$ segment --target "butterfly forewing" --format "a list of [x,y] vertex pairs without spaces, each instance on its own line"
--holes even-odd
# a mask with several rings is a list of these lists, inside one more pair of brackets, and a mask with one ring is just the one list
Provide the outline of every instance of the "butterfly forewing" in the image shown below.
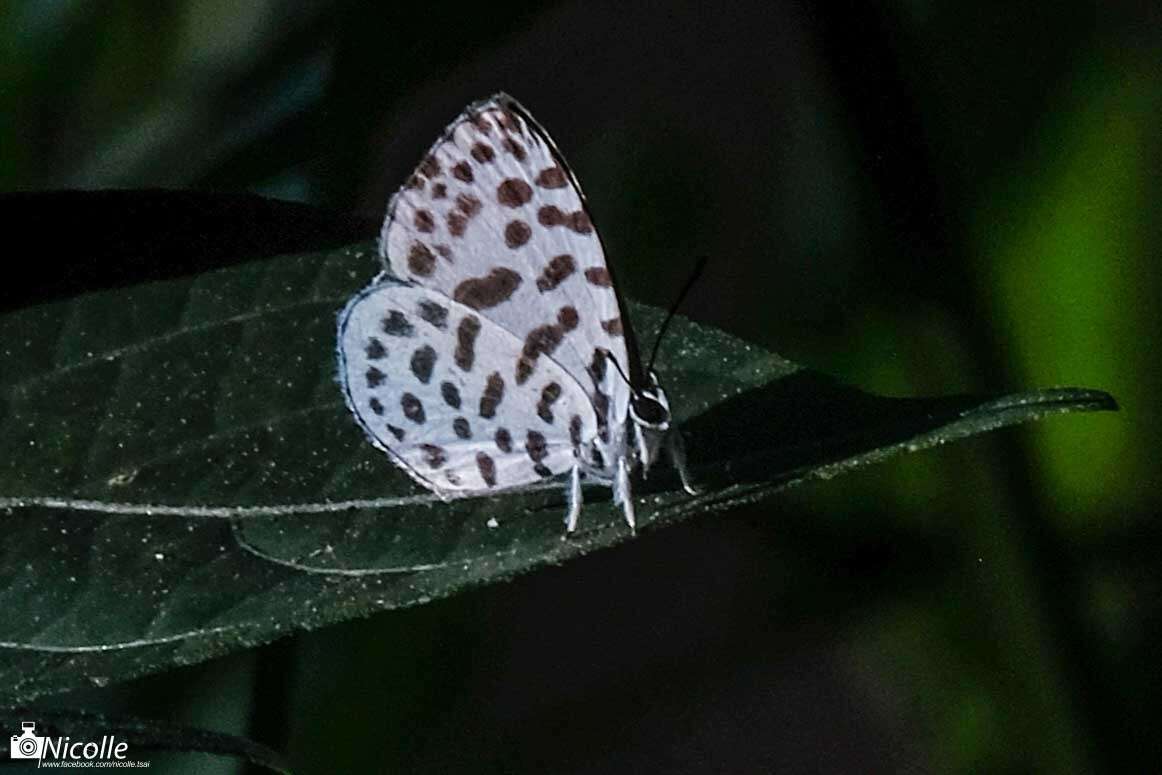
[[511,366],[522,354],[523,341],[476,311],[432,289],[381,279],[353,299],[342,314],[339,337],[340,371],[347,403],[368,435],[420,483],[448,498],[522,485],[568,471],[575,463],[575,450],[599,431],[592,403],[579,382],[552,359],[539,359],[534,374],[520,384],[513,377]]
[[606,352],[625,370],[629,367],[619,304],[600,242],[575,179],[546,134],[511,98],[500,95],[469,108],[448,127],[390,203],[381,239],[381,253],[392,274],[443,294],[514,335],[518,344],[515,353],[495,357],[505,379],[517,386],[542,382],[540,372],[552,360],[575,378],[597,408],[603,428],[625,418],[630,391],[621,379],[606,379],[598,384],[591,373],[605,369],[599,353]]

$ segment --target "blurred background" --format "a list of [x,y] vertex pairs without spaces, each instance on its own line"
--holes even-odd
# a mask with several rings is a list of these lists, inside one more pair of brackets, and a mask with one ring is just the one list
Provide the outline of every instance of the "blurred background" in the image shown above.
[[[1162,14],[1149,4],[888,2],[488,3],[456,10],[424,4],[119,0],[115,2],[0,2],[0,191],[158,187],[256,193],[380,219],[387,199],[441,130],[466,104],[504,88],[522,101],[553,134],[584,185],[625,293],[658,306],[668,306],[699,254],[712,258],[684,313],[870,391],[896,395],[1000,392],[1057,385],[1101,387],[1118,397],[1122,413],[1056,418],[883,464],[725,515],[707,516],[578,561],[429,605],[293,637],[261,649],[116,687],[53,698],[54,704],[161,718],[249,736],[288,753],[297,772],[872,772],[1123,772],[1162,760],[1157,659],[1162,609],[1157,449],[1162,438],[1162,370],[1155,354],[1162,234],[1154,209],[1162,160]],[[243,766],[199,755],[155,759],[165,772],[243,772]]]

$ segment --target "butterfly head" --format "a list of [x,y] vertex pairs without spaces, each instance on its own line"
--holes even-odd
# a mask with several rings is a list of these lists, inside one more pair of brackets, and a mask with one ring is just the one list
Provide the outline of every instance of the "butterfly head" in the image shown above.
[[659,384],[655,373],[651,371],[648,375],[646,385],[635,391],[630,401],[629,414],[633,425],[637,459],[646,472],[659,456],[662,446],[671,427],[671,413],[667,396]]

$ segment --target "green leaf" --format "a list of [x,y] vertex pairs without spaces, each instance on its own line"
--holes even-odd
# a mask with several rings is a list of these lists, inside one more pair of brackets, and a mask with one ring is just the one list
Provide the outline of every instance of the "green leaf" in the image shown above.
[[[563,486],[445,504],[417,486],[368,444],[345,408],[334,378],[335,319],[343,304],[378,270],[374,249],[362,246],[278,257],[96,293],[15,311],[0,319],[0,525],[5,540],[0,549],[0,696],[17,699],[154,672],[270,641],[287,633],[432,600],[631,539],[605,487],[588,488],[579,533],[562,540]],[[659,358],[659,371],[683,428],[700,496],[686,496],[663,464],[637,490],[639,530],[651,531],[695,515],[757,500],[798,481],[831,476],[886,457],[1058,412],[1117,408],[1101,391],[1061,388],[1005,397],[885,398],[860,392],[709,327],[678,319]],[[656,329],[662,311],[631,303],[635,323],[643,332]]]

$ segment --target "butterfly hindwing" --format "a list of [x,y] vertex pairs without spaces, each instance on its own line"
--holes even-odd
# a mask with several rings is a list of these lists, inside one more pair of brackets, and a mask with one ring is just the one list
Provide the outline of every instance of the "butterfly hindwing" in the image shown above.
[[602,388],[590,376],[597,352],[608,352],[624,371],[629,365],[620,307],[600,241],[574,177],[547,135],[511,97],[499,95],[469,108],[452,122],[390,204],[381,239],[381,253],[392,274],[431,289],[470,308],[515,336],[525,357],[514,364],[513,382],[537,381],[537,371],[551,359],[573,376],[603,413],[603,425],[624,421],[630,393],[622,380],[606,380]]
[[341,317],[339,332],[340,375],[347,403],[370,438],[420,483],[444,497],[474,494],[531,483],[570,470],[575,464],[575,450],[599,431],[592,403],[581,385],[552,359],[539,359],[535,373],[520,384],[513,375],[522,353],[523,342],[475,310],[436,291],[382,277],[349,302]]

